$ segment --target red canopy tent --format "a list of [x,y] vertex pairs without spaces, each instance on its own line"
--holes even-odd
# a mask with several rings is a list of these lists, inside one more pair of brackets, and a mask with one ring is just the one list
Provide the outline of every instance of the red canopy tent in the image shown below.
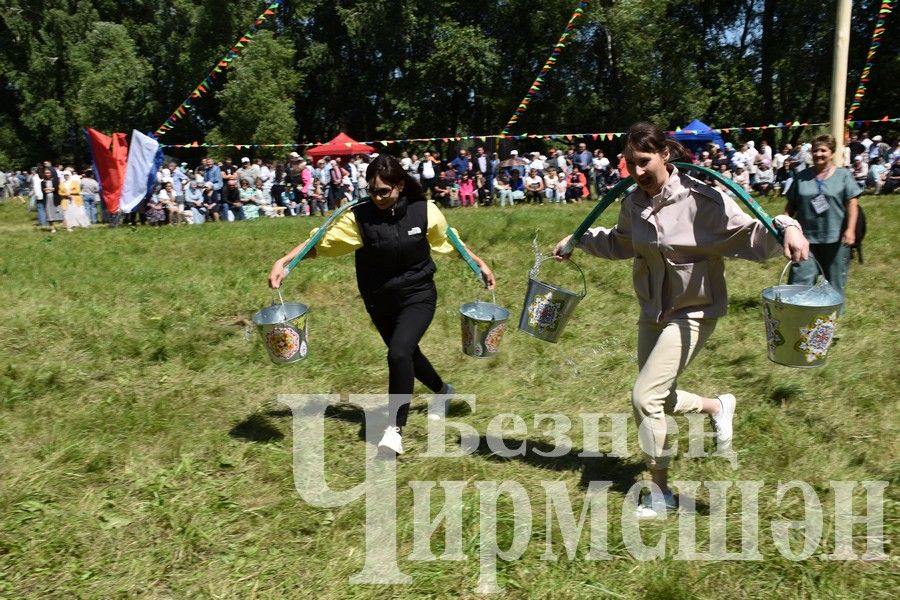
[[306,152],[311,158],[318,158],[326,156],[344,156],[358,154],[367,154],[375,152],[375,148],[358,142],[341,131],[337,136],[327,143],[322,145],[311,148]]

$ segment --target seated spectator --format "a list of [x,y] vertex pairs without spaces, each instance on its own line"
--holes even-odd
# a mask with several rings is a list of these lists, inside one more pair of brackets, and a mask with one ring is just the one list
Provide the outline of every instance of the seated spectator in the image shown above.
[[851,168],[851,172],[854,178],[859,185],[864,188],[867,182],[869,169],[867,164],[863,160],[861,156],[858,156],[854,158]]
[[900,158],[896,158],[889,171],[886,173],[884,185],[882,189],[884,194],[892,194],[900,185]]
[[775,175],[771,168],[771,164],[768,159],[764,159],[759,165],[756,178],[756,182],[753,188],[762,195],[769,195],[774,189]]
[[542,178],[538,173],[537,169],[531,167],[524,181],[525,193],[526,201],[529,203],[538,203],[543,204],[543,198],[544,182]]
[[197,225],[204,224],[208,211],[204,206],[203,197],[202,181],[198,182],[195,178],[187,186],[185,193],[186,210],[190,211],[191,217],[190,223]]
[[579,165],[573,165],[571,175],[569,175],[567,183],[566,199],[579,204],[583,198],[587,198],[589,194],[587,183],[585,176],[582,172]]
[[471,206],[475,206],[475,194],[474,181],[471,177],[469,172],[467,171],[461,174],[458,184],[460,198],[462,207]]
[[502,175],[494,179],[494,193],[499,200],[500,207],[505,207],[508,203],[511,207],[515,204],[511,194],[511,188],[509,183],[509,179],[506,175]]
[[791,158],[785,155],[782,160],[782,166],[777,171],[775,175],[775,187],[779,192],[782,195],[786,194],[787,190],[790,186],[793,180],[793,164]]
[[751,190],[749,176],[749,174],[746,169],[742,166],[736,166],[733,173],[733,180],[744,189],[748,194]]
[[544,178],[544,194],[548,201],[552,203],[558,203],[562,201],[563,197],[558,192],[559,178],[555,167],[549,167]]
[[869,168],[868,179],[868,184],[874,188],[874,192],[876,195],[880,193],[884,185],[887,171],[887,169],[882,158],[879,156]]
[[512,200],[523,200],[525,196],[524,182],[518,170],[512,170],[509,179],[509,183],[511,192],[510,196]]
[[242,178],[240,181],[240,199],[245,220],[254,220],[259,218],[259,207],[255,200],[257,195],[255,187],[250,187],[247,179]]
[[166,216],[162,200],[158,191],[153,193],[147,203],[144,211],[147,223],[152,226],[160,227],[166,223]]
[[475,181],[475,186],[478,202],[481,206],[487,206],[491,204],[491,193],[489,185],[489,181],[482,172],[476,172]]
[[203,208],[206,209],[206,218],[212,217],[213,221],[219,221],[222,217],[220,210],[220,204],[217,200],[214,191],[214,186],[213,182],[203,182]]
[[447,171],[442,171],[438,177],[431,190],[432,196],[432,200],[446,208],[451,208],[451,193],[453,185],[453,181],[454,177]]

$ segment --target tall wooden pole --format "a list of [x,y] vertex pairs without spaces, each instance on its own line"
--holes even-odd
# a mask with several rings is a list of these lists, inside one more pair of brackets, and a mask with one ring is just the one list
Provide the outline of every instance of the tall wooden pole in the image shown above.
[[833,69],[831,99],[831,124],[832,132],[837,144],[834,160],[836,166],[843,166],[843,152],[845,129],[845,117],[844,110],[847,80],[847,68],[848,58],[852,0],[838,0],[837,5],[836,25],[833,62]]

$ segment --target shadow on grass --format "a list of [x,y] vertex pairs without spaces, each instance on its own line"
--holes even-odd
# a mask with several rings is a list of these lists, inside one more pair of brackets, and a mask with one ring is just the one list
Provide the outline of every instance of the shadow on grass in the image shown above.
[[[579,449],[572,448],[566,454],[556,457],[544,456],[554,450],[555,446],[542,441],[498,438],[482,436],[474,453],[490,460],[501,462],[517,460],[538,468],[560,471],[581,471],[581,479],[579,485],[583,488],[587,488],[591,481],[610,481],[612,490],[625,494],[644,470],[644,465],[639,462],[628,462],[620,458],[610,457],[581,457]],[[501,456],[494,449],[510,448],[515,449],[525,443],[525,453],[512,456]]]
[[243,439],[247,441],[264,443],[283,440],[284,434],[263,414],[253,414],[248,417],[234,426],[228,433],[233,437]]

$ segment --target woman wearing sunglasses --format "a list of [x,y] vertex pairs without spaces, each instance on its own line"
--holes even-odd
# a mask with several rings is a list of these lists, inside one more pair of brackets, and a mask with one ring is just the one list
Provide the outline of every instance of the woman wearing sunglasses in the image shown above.
[[[406,424],[415,378],[436,393],[451,396],[453,387],[444,382],[418,346],[434,316],[437,296],[434,278],[436,266],[431,257],[431,250],[445,255],[454,251],[447,237],[448,224],[436,205],[426,199],[420,186],[403,168],[398,160],[392,156],[380,155],[370,163],[366,175],[371,202],[362,203],[340,217],[307,257],[340,255],[355,252],[357,284],[369,316],[388,348],[389,387],[389,423],[379,444],[379,452],[389,456],[403,453],[401,431]],[[285,276],[284,268],[306,243],[299,245],[274,264],[269,275],[269,287],[278,288]],[[492,271],[480,258],[470,251],[471,256],[480,268],[486,287],[494,288],[495,280]],[[429,413],[429,419],[441,419],[442,413]]]

